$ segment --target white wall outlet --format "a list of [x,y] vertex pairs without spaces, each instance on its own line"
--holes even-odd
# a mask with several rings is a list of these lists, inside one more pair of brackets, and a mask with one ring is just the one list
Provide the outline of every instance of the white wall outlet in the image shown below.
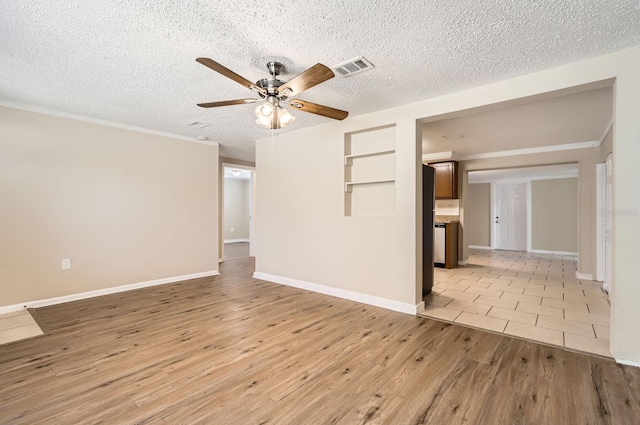
[[67,270],[71,269],[71,260],[69,259],[62,259],[61,264],[62,271],[63,270]]

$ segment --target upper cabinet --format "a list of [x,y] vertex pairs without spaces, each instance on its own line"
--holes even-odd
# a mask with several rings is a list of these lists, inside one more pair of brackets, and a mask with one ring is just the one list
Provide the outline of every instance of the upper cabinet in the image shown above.
[[458,199],[458,161],[447,161],[445,162],[441,162],[429,163],[428,165],[435,168],[435,199]]

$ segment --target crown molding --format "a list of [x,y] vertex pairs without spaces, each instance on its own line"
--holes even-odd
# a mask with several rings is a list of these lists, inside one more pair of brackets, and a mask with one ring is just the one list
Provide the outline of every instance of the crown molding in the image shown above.
[[37,113],[64,118],[116,128],[165,137],[201,144],[212,146],[219,146],[219,142],[209,141],[203,141],[193,138],[175,134],[134,126],[84,116],[55,110],[46,108],[23,104],[6,101],[0,99],[0,106]]

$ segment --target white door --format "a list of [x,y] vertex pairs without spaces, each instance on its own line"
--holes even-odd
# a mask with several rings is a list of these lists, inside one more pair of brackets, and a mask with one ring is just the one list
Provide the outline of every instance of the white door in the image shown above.
[[495,249],[526,251],[527,247],[527,187],[526,183],[502,183],[500,184],[495,184],[494,195],[494,231]]
[[609,154],[605,163],[605,205],[604,232],[605,254],[605,273],[603,287],[607,291],[611,291],[613,263],[613,251],[612,247],[613,229],[613,167],[612,154]]

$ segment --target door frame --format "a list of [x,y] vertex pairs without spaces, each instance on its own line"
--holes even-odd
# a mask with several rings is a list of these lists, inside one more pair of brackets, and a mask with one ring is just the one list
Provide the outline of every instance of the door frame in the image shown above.
[[[613,279],[612,274],[613,267],[611,250],[607,248],[607,234],[606,230],[607,224],[613,220],[612,216],[613,202],[613,181],[610,188],[607,184],[607,177],[612,176],[613,170],[613,156],[611,152],[606,158],[604,162],[596,164],[596,273],[595,280],[603,283],[603,289],[610,293]],[[614,236],[614,230],[612,225],[608,236],[610,241]]]
[[224,169],[229,168],[242,169],[251,171],[250,184],[250,192],[249,199],[250,203],[249,212],[249,246],[250,256],[255,256],[255,178],[256,174],[255,170],[255,166],[248,166],[225,161],[221,163],[221,171],[222,183],[220,186],[220,197],[219,197],[221,205],[220,224],[220,229],[221,233],[219,237],[222,242],[220,245],[219,262],[222,262],[224,258],[224,237],[223,235],[224,223]]
[[605,248],[605,220],[604,213],[606,209],[605,199],[606,181],[606,163],[596,163],[596,227],[597,231],[596,238],[596,270],[595,281],[604,282],[605,278],[606,263]]

